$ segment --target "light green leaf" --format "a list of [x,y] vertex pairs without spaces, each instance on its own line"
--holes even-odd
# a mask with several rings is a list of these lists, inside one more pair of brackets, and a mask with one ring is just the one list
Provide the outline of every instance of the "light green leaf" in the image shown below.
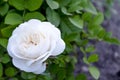
[[57,27],[59,26],[60,22],[60,17],[58,13],[53,10],[49,8],[48,7],[46,11],[47,19],[47,20],[53,24]]
[[92,78],[99,79],[100,75],[100,74],[99,70],[95,67],[94,66],[90,66],[89,69],[90,74],[94,77]]
[[84,50],[87,52],[93,52],[95,50],[94,46],[89,46]]
[[59,6],[58,2],[51,0],[46,0],[47,3],[51,9],[58,9],[59,7]]
[[42,21],[46,19],[45,18],[44,15],[39,12],[30,12],[32,13],[27,13],[24,18],[25,22],[26,21],[30,19],[38,19]]
[[5,37],[9,38],[10,37],[12,33],[15,28],[15,26],[9,26],[7,27],[6,27],[2,29],[1,30],[2,36]]
[[89,1],[86,2],[88,3],[84,5],[84,7],[86,11],[96,15],[97,13],[96,9],[93,4]]
[[80,17],[79,15],[75,15],[77,16],[69,17],[70,22],[77,27],[81,29],[83,28],[83,21]]
[[3,67],[1,63],[0,64],[0,77],[2,77],[3,73]]
[[1,6],[0,7],[0,14],[3,16],[8,12],[9,6],[7,3]]
[[4,48],[8,48],[7,47],[8,40],[3,38],[0,38],[0,45],[4,47]]
[[23,22],[23,20],[22,16],[16,13],[8,13],[6,17],[5,18],[5,24],[7,24],[14,25],[19,24]]
[[92,22],[95,24],[100,24],[104,21],[104,17],[103,13],[101,13],[99,12],[94,18]]
[[62,7],[61,10],[64,14],[68,15],[72,15],[73,14],[69,13],[65,7]]
[[93,62],[97,62],[99,58],[100,57],[96,54],[93,54],[88,57],[88,62],[92,63]]
[[83,61],[84,63],[89,65],[89,63],[86,57],[83,57]]

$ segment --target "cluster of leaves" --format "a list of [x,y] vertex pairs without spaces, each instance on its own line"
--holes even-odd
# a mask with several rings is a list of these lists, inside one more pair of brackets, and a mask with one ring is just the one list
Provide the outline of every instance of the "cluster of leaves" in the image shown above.
[[[0,46],[1,44],[0,51],[0,80],[6,80],[10,79],[15,80],[85,80],[87,79],[85,75],[81,73],[76,76],[74,76],[74,71],[75,65],[77,62],[77,58],[78,54],[74,54],[78,52],[76,52],[76,48],[80,47],[79,48],[84,55],[83,60],[84,63],[88,65],[88,67],[90,74],[94,77],[92,78],[98,79],[100,75],[100,73],[98,69],[94,66],[91,64],[98,61],[98,55],[94,53],[95,48],[94,47],[94,46],[89,44],[89,40],[105,41],[111,43],[120,44],[120,42],[116,39],[111,37],[111,33],[105,31],[101,25],[102,21],[103,23],[104,17],[103,13],[97,11],[93,4],[92,4],[90,0],[0,0],[0,19],[1,17],[0,24],[0,28],[1,32],[0,33]],[[62,33],[62,37],[64,40],[66,44],[66,48],[63,54],[55,58],[50,58],[46,61],[48,64],[47,69],[45,73],[41,75],[36,75],[31,73],[27,73],[22,71],[20,71],[17,69],[11,64],[11,60],[7,53],[6,49],[8,39],[11,35],[13,30],[20,24],[24,22],[29,20],[30,19],[38,19],[42,21],[48,21],[50,22],[60,29]],[[89,57],[87,53],[92,53]]]

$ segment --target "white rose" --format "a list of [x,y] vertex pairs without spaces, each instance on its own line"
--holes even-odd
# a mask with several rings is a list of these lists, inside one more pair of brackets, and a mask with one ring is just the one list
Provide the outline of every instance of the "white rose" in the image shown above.
[[46,64],[43,62],[50,56],[54,56],[58,55],[63,52],[65,48],[65,44],[63,40],[61,38],[61,34],[59,29],[58,29],[53,25],[49,22],[42,22],[36,19],[32,19],[27,22],[21,24],[13,31],[12,35],[9,39],[7,49],[9,54],[12,58],[12,61],[15,67],[16,66],[18,68],[27,72],[32,72],[36,74],[40,74],[44,72],[46,68]]

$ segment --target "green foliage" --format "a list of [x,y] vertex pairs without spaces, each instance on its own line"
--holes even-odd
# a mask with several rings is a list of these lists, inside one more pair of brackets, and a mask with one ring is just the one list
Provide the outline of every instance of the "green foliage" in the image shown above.
[[55,26],[59,26],[60,22],[60,17],[58,13],[53,10],[49,8],[46,9],[46,13],[47,17],[46,15],[48,21],[55,25]]
[[14,25],[19,24],[23,22],[23,20],[22,16],[16,13],[8,13],[5,18],[5,24],[7,24]]
[[0,64],[0,77],[2,77],[3,73],[3,67],[1,63]]
[[99,79],[100,74],[99,70],[95,67],[94,66],[90,66],[89,69],[90,73],[96,80]]
[[[98,11],[94,5],[93,4],[91,0],[0,0],[0,19],[1,17],[0,24],[0,74],[0,80],[87,80],[87,76],[85,74],[81,73],[75,76],[74,73],[75,65],[77,62],[78,56],[78,52],[80,49],[81,55],[83,52],[83,63],[85,63],[88,67],[89,72],[94,79],[99,79],[100,73],[98,68],[94,66],[94,63],[98,61],[99,59],[99,55],[95,53],[95,46],[89,43],[89,40],[100,41],[104,41],[112,44],[116,44],[119,45],[120,41],[117,39],[113,37],[111,33],[106,31],[101,25],[104,19],[104,13]],[[47,69],[45,73],[38,75],[36,75],[32,73],[28,73],[19,70],[14,67],[13,66],[11,62],[12,61],[8,54],[6,50],[8,41],[8,39],[12,34],[13,30],[20,24],[26,21],[30,20],[31,19],[38,19],[42,21],[49,21],[61,30],[61,35],[64,40],[66,44],[66,48],[62,55],[53,58],[51,57],[46,61],[47,65]],[[112,5],[112,3],[110,0],[109,4]],[[78,47],[80,47],[80,48],[78,51]]]
[[13,6],[18,10],[22,10],[27,9],[30,11],[34,11],[38,9],[38,7],[39,9],[42,4],[43,0],[33,0],[35,1],[31,0],[9,0],[9,4]]
[[51,9],[58,9],[59,8],[59,4],[55,1],[51,0],[46,0],[47,3]]
[[70,18],[69,19],[72,24],[81,29],[82,27],[83,29],[83,21],[80,17],[79,15],[76,15]]
[[9,5],[7,3],[0,6],[0,15],[4,16],[8,11],[9,7]]
[[24,16],[24,20],[27,21],[31,19],[38,19],[42,21],[46,19],[45,18],[44,15],[39,12],[30,12],[32,13],[28,13]]
[[12,67],[7,67],[9,68],[5,69],[5,75],[9,77],[12,77],[16,75],[16,69]]

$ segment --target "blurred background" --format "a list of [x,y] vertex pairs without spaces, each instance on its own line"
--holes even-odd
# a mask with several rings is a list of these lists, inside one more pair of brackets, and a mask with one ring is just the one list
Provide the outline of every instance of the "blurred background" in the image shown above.
[[[101,75],[99,80],[120,80],[120,46],[106,43],[104,42],[99,42],[91,41],[91,43],[95,45],[96,49],[96,53],[100,54],[99,55],[99,61],[93,65],[97,66],[100,69]],[[107,31],[112,32],[112,36],[118,38],[120,41],[120,0],[92,0],[97,9],[103,12],[105,17],[104,23],[102,24],[103,26],[106,30]],[[77,73],[83,72],[88,74],[89,77],[88,80],[95,80],[86,72],[88,72],[87,66],[82,63],[82,60],[80,60],[83,55],[82,55],[80,51],[77,52],[80,53],[79,60],[77,64],[76,65],[75,75]]]

